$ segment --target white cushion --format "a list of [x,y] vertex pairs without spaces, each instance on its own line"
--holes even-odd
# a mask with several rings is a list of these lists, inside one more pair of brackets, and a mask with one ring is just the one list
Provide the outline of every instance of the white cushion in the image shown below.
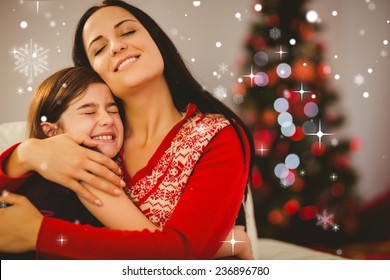
[[25,121],[22,121],[18,122],[14,122],[4,123],[0,124],[0,153],[2,152],[12,145],[18,142],[20,142],[26,139],[27,137],[26,127],[26,123]]

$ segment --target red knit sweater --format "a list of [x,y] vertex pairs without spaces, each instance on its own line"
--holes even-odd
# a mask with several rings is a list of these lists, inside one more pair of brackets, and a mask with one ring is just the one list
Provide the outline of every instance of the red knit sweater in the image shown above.
[[[169,214],[169,218],[165,223],[162,231],[157,231],[152,233],[147,230],[141,231],[128,231],[112,230],[77,224],[49,217],[44,217],[39,234],[37,244],[37,254],[39,258],[46,259],[209,259],[213,257],[233,225],[238,213],[246,186],[249,163],[249,157],[244,158],[238,137],[232,126],[228,125],[215,134],[204,148],[192,169],[180,198],[174,208]],[[166,149],[177,134],[181,131],[196,108],[190,108],[185,118],[172,129],[149,162],[143,170],[153,169],[159,162]],[[22,184],[29,175],[18,178],[8,178],[0,168],[0,188],[11,191]],[[0,167],[16,147],[15,145],[0,155]],[[133,177],[128,179],[139,182],[138,173]],[[250,148],[246,142],[246,152]]]

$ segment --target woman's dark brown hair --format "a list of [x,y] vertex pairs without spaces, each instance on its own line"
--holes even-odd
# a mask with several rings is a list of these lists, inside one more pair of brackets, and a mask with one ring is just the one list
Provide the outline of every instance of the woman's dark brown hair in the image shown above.
[[[123,1],[117,0],[105,0],[100,5],[96,5],[87,10],[81,18],[78,23],[75,34],[73,48],[73,63],[77,66],[91,67],[84,48],[83,39],[83,29],[86,22],[94,13],[102,8],[113,6],[120,7],[126,10],[136,17],[149,33],[157,46],[164,60],[164,75],[170,90],[176,108],[180,111],[184,111],[189,103],[196,104],[199,110],[204,113],[215,113],[224,115],[229,121],[236,131],[241,143],[245,157],[249,156],[250,160],[250,166],[253,167],[254,150],[253,139],[250,132],[242,121],[233,111],[207,91],[197,82],[188,69],[174,44],[157,23],[147,14],[138,8]],[[250,150],[250,155],[246,154],[244,147],[244,137],[249,142]]]
[[88,86],[93,83],[104,83],[100,76],[91,69],[86,67],[68,67],[53,74],[43,81],[39,86],[32,97],[27,120],[27,125],[29,132],[29,137],[41,139],[47,138],[47,136],[41,128],[41,122],[44,121],[54,123],[58,122],[64,111],[66,111],[72,101],[82,96],[85,92]]

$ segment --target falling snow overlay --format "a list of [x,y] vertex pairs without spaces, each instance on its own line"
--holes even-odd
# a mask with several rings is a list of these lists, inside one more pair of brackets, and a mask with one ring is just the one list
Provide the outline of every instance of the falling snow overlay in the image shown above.
[[0,208],[4,208],[8,207],[8,204],[5,202],[1,201],[0,204]]
[[14,65],[15,65],[14,71],[17,71],[22,74],[27,78],[27,83],[30,84],[33,82],[33,78],[44,72],[49,70],[47,67],[48,63],[47,61],[49,49],[45,49],[41,47],[34,43],[31,38],[29,43],[26,43],[24,47],[14,48],[11,52],[14,56],[15,61]]
[[274,39],[275,40],[276,40],[281,37],[281,30],[279,28],[273,27],[275,28],[270,29],[269,34],[270,38]]
[[365,81],[365,77],[360,74],[356,74],[358,75],[354,76],[354,83],[359,86],[363,85]]
[[68,240],[64,235],[60,235],[56,240],[57,242],[61,247],[66,245],[66,244]]
[[223,74],[227,72],[228,70],[228,65],[227,65],[224,63],[223,63],[218,66],[219,70],[219,72],[221,72]]
[[334,226],[334,215],[332,214],[327,214],[329,213],[325,210],[322,210],[324,211],[320,214],[318,214],[316,215],[317,219],[317,225],[321,226],[325,231],[327,229]]
[[280,56],[280,60],[282,60],[283,56],[283,54],[289,53],[285,51],[284,52],[282,46],[280,46],[279,51],[273,53],[278,53]]
[[306,133],[306,135],[312,135],[317,136],[319,140],[318,143],[319,148],[321,148],[321,141],[323,136],[325,136],[334,135],[330,133],[324,133],[322,130],[321,123],[321,119],[319,122],[319,127],[317,132],[315,133]]
[[295,91],[297,90],[293,91],[299,93],[301,97],[301,102],[303,98],[303,94],[312,92],[310,91],[304,90],[303,83],[301,83],[301,86],[299,91]]
[[229,243],[231,244],[232,252],[232,253],[230,254],[235,255],[235,244],[238,243],[246,242],[244,241],[237,240],[235,239],[234,230],[232,230],[232,235],[230,240],[220,241],[224,243]]
[[329,177],[331,181],[335,181],[339,178],[338,177],[336,173],[332,173]]
[[24,89],[20,87],[16,89],[16,92],[19,96],[24,94]]
[[220,100],[221,100],[227,97],[227,89],[225,88],[221,85],[218,86],[218,87],[213,90],[213,92],[214,96]]

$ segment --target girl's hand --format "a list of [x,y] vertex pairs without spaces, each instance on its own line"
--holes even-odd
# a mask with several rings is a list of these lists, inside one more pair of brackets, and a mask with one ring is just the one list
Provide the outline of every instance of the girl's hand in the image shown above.
[[0,208],[0,251],[10,253],[19,253],[34,250],[36,245],[40,227],[43,219],[42,215],[26,197],[10,193],[4,192],[0,199],[0,205],[5,206],[5,203],[12,205],[5,208]]
[[12,177],[20,176],[30,171],[35,171],[48,180],[52,181],[70,189],[88,201],[98,206],[102,204],[100,200],[81,185],[80,180],[104,192],[115,195],[121,194],[118,187],[124,187],[125,184],[118,175],[121,175],[121,169],[115,162],[106,156],[98,152],[79,146],[82,144],[89,147],[96,147],[98,144],[85,134],[62,134],[44,139],[29,139],[22,143],[13,153],[6,164],[5,170],[8,175]]

